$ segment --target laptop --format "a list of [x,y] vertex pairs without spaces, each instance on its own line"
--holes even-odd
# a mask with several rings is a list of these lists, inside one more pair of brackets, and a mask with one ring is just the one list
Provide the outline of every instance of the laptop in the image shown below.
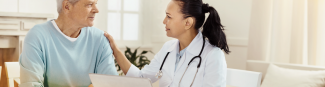
[[152,87],[152,84],[150,80],[151,79],[145,78],[130,77],[124,76],[107,75],[95,74],[89,74],[91,81],[94,87]]

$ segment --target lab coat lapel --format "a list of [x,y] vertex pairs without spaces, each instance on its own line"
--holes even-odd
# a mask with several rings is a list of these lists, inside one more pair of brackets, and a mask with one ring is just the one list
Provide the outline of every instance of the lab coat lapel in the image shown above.
[[170,52],[167,58],[166,59],[165,63],[163,67],[170,76],[172,78],[170,78],[171,80],[174,76],[174,74],[176,59],[177,47],[178,43],[173,43],[175,44],[172,44],[168,50],[168,52]]
[[181,66],[188,66],[189,61],[195,56],[198,56],[202,48],[203,42],[203,37],[201,32],[199,30],[199,32],[196,37],[195,37],[187,48],[185,53],[183,55],[180,61],[178,67],[177,65],[176,72],[177,72]]

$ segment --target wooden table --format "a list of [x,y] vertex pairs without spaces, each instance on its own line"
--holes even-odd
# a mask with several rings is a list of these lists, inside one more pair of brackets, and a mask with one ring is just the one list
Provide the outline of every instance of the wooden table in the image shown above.
[[20,83],[20,79],[18,78],[16,79],[14,79],[14,87],[19,87]]

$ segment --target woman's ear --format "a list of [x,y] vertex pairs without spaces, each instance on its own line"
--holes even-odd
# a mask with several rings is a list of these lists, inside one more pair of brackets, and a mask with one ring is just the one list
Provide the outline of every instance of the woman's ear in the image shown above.
[[185,19],[185,29],[187,30],[191,29],[194,23],[194,18],[193,17],[189,17]]

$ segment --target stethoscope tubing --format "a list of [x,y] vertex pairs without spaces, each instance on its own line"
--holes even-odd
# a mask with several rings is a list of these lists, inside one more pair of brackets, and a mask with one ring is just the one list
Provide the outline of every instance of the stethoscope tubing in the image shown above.
[[[194,59],[199,58],[200,60],[198,65],[197,66],[197,70],[193,80],[191,84],[191,86],[192,86],[198,71],[200,67],[201,63],[202,60],[201,55],[204,49],[205,44],[205,40],[203,35],[203,43],[202,48],[198,56],[193,57],[188,64],[188,65],[180,80],[179,85],[180,87],[180,84],[184,75],[185,74],[187,70],[189,65],[191,64]],[[168,52],[165,57],[162,63],[160,68],[159,73],[162,73],[162,71],[161,71],[166,59],[167,59],[168,56],[170,52]]]
[[[205,44],[205,40],[203,35],[203,43],[202,48],[198,56],[193,57],[189,63],[188,62],[188,67],[190,65],[195,58],[199,58],[200,60],[200,61],[197,67],[198,69],[200,67],[201,63],[202,60],[201,55],[204,49]],[[168,52],[165,57],[163,61],[159,70],[162,70],[162,68],[170,52]]]

